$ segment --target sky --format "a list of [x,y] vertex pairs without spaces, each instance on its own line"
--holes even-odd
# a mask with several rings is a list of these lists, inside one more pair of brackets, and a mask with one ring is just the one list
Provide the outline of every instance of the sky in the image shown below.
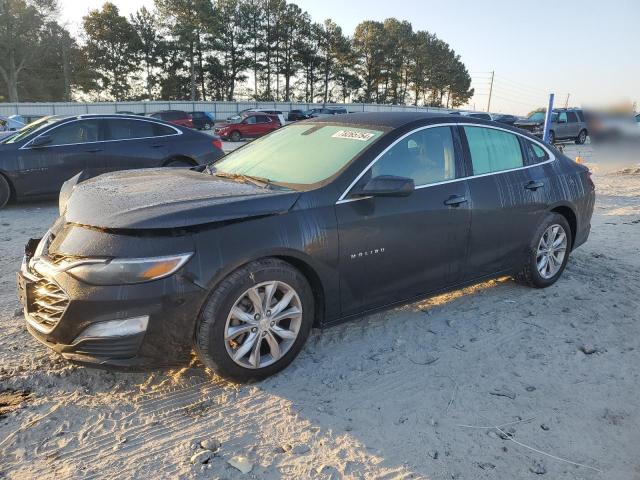
[[[467,67],[476,93],[467,108],[482,111],[487,110],[491,75],[495,72],[490,111],[523,114],[547,103],[549,93],[556,93],[555,106],[564,106],[568,99],[568,106],[601,106],[624,102],[640,102],[640,0],[539,0],[529,1],[495,0],[396,0],[392,2],[369,0],[294,0],[318,23],[329,17],[342,27],[344,34],[352,35],[357,24],[365,19],[380,20],[391,17],[411,21],[414,30],[428,30],[451,45]],[[80,29],[81,18],[91,9],[100,7],[104,0],[59,0],[62,19],[77,33]],[[144,5],[151,9],[154,0],[112,0],[126,16]]]

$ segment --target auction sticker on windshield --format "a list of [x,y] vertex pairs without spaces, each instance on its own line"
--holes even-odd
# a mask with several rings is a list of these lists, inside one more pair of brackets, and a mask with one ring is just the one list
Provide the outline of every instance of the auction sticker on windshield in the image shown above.
[[343,138],[356,140],[363,141],[367,141],[374,137],[376,134],[366,132],[349,130],[340,130],[332,135],[332,138]]

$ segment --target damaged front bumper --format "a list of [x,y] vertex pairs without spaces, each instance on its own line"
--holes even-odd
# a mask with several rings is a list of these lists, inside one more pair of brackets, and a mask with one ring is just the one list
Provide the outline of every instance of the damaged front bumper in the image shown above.
[[[184,364],[190,360],[195,323],[206,292],[181,271],[158,280],[132,285],[94,286],[86,284],[64,271],[34,269],[32,260],[40,240],[34,239],[27,244],[21,269],[17,276],[18,290],[29,332],[38,340],[67,359],[79,363],[102,367],[129,368],[167,367]],[[54,262],[56,255],[37,252]]]

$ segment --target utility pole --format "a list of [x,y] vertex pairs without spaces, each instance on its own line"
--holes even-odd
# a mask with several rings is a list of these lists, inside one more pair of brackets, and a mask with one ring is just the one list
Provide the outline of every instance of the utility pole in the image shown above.
[[487,110],[485,111],[489,112],[490,111],[490,107],[492,94],[492,90],[494,81],[494,77],[495,71],[492,71],[492,72],[489,95],[488,99]]
[[568,108],[569,99],[570,97],[570,93],[567,93],[567,95],[564,107],[567,108]]

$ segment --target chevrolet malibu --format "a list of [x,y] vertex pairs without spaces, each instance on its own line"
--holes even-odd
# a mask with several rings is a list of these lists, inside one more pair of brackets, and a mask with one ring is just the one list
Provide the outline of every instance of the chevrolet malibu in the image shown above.
[[205,366],[225,377],[242,381],[263,378],[285,368],[301,350],[313,326],[326,326],[497,276],[511,275],[526,285],[542,289],[559,280],[572,251],[587,240],[596,195],[589,171],[533,136],[514,128],[467,117],[414,113],[360,114],[309,119],[286,127],[245,146],[200,171],[165,169],[109,173],[79,183],[77,177],[64,184],[60,196],[60,216],[43,238],[29,241],[18,280],[27,326],[33,336],[68,359],[88,365],[130,368],[171,366],[188,362],[193,349]]

